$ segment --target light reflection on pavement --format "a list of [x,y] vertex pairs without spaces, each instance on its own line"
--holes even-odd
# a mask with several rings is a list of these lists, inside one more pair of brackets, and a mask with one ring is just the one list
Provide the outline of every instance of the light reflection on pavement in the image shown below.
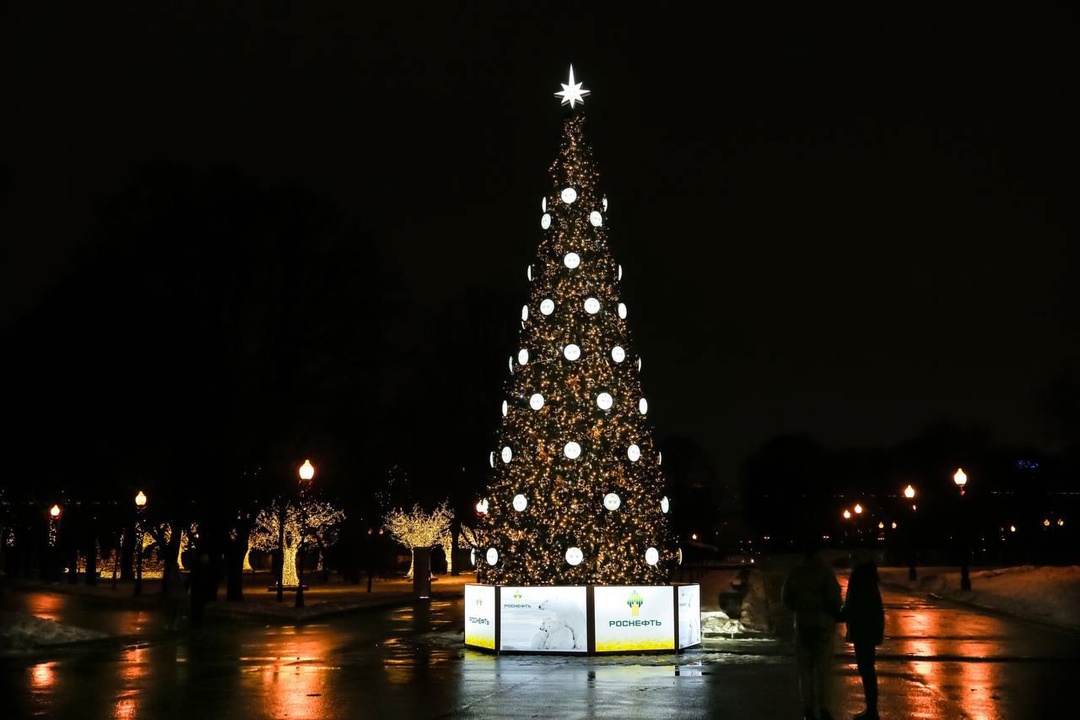
[[[19,600],[61,620],[75,618],[135,639],[34,659],[6,658],[0,666],[0,692],[5,697],[4,718],[42,717],[59,718],[320,718],[377,719],[452,718],[575,720],[586,718],[673,720],[798,717],[799,701],[790,647],[784,639],[713,641],[705,648],[676,655],[610,656],[499,656],[462,646],[462,599],[434,600],[291,626],[215,619],[197,633],[160,633],[160,617],[146,609],[84,608],[70,597],[41,592]],[[879,653],[883,717],[1021,720],[1051,716],[1052,703],[1073,685],[1080,663],[1077,635],[929,600],[886,592],[887,638]],[[832,705],[835,718],[849,717],[862,709],[860,687],[849,647],[838,634]]]

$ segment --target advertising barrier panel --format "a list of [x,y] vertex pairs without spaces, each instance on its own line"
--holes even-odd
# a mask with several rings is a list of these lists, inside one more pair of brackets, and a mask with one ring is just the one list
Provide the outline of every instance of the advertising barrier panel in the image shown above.
[[700,586],[696,584],[657,586],[497,586],[465,584],[465,645],[500,652],[535,653],[625,653],[678,651],[701,644],[700,605]]
[[678,648],[681,650],[685,648],[701,644],[701,633],[700,586],[696,584],[678,586]]
[[675,650],[675,622],[674,593],[671,586],[598,586],[593,589],[594,595],[595,629],[595,652],[624,652],[654,650]]
[[496,610],[496,590],[494,586],[466,584],[464,592],[465,616],[465,645],[495,650]]
[[507,586],[501,588],[499,607],[501,615],[500,622],[500,651],[555,652],[588,653],[588,637],[586,607],[586,586],[572,586],[517,587]]

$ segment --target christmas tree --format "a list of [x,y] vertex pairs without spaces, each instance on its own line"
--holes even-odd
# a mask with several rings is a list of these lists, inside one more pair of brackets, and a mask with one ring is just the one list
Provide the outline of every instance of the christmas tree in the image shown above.
[[571,66],[568,83],[556,94],[569,109],[558,156],[550,168],[551,188],[541,203],[541,238],[535,261],[529,267],[530,297],[521,314],[520,347],[511,359],[496,448],[491,454],[492,478],[487,497],[480,503],[485,550],[478,562],[478,579],[487,585],[666,585],[676,554],[669,544],[661,456],[646,420],[648,408],[640,377],[642,364],[633,344],[620,291],[622,271],[607,246],[607,200],[598,187],[599,177],[591,148],[584,138],[584,97],[590,93],[575,81]]

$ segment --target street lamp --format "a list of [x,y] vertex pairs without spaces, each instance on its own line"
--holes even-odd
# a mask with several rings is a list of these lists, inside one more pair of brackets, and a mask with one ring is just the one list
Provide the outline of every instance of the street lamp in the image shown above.
[[965,487],[968,479],[962,468],[958,468],[953,477],[954,482],[959,489],[961,500],[961,543],[962,547],[961,568],[961,582],[960,587],[962,591],[971,591],[971,586],[968,564],[967,529],[967,521],[966,508],[963,499],[965,492]]
[[136,513],[135,536],[136,568],[136,574],[134,590],[134,596],[140,596],[142,589],[142,529],[141,525],[142,519],[142,514],[147,502],[147,497],[144,492],[140,490],[135,497]]
[[56,552],[55,547],[57,543],[58,535],[58,524],[62,511],[58,504],[54,504],[49,511],[48,540],[48,548],[46,561],[47,565],[45,572],[47,581],[53,581],[54,575],[57,571]]
[[913,486],[909,484],[904,490],[903,493],[906,499],[911,502],[911,506],[912,514],[910,526],[908,530],[909,550],[909,570],[908,574],[909,580],[915,580],[917,576],[916,565],[915,529],[916,515],[916,505],[914,502],[916,492]]
[[299,608],[304,607],[303,561],[302,556],[305,532],[304,499],[305,491],[315,474],[315,469],[309,459],[305,459],[298,472],[300,479],[298,490],[298,515],[299,533],[297,543],[297,549],[296,564],[298,583],[295,601],[295,607]]

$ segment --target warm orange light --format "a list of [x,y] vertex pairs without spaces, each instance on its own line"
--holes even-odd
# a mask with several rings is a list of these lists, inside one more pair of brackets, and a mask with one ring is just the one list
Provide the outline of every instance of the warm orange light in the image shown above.
[[147,497],[144,492],[140,490],[135,498],[135,503],[137,508],[141,509],[146,505],[147,501]]
[[845,509],[843,512],[843,516],[846,520],[851,518],[851,513],[849,510]]
[[698,537],[696,533],[692,533],[691,538],[693,540],[697,540],[698,538]]
[[1016,526],[1014,525],[1010,525],[1010,532],[1016,533]]
[[1049,519],[1044,519],[1044,523],[1043,521],[1044,526],[1049,527],[1050,523]]
[[1059,519],[1057,520],[1057,524],[1060,528],[1060,526],[1064,526],[1064,521],[1063,519]]
[[861,504],[856,504],[853,509],[856,514],[861,514],[863,511]]
[[308,458],[304,462],[299,469],[299,476],[301,480],[306,481],[312,480],[315,474],[315,469]]
[[58,504],[54,504],[49,511],[50,516],[54,519],[58,519],[61,513],[61,509]]
[[878,526],[879,529],[884,529],[884,525],[883,521],[879,521]]
[[915,498],[916,492],[912,485],[909,484],[904,490],[904,496],[909,500]]
[[962,489],[966,484],[967,480],[967,476],[962,469],[963,468],[958,468],[953,477],[955,484]]
[[892,529],[896,529],[897,528],[897,524],[895,521],[891,523],[891,527]]

